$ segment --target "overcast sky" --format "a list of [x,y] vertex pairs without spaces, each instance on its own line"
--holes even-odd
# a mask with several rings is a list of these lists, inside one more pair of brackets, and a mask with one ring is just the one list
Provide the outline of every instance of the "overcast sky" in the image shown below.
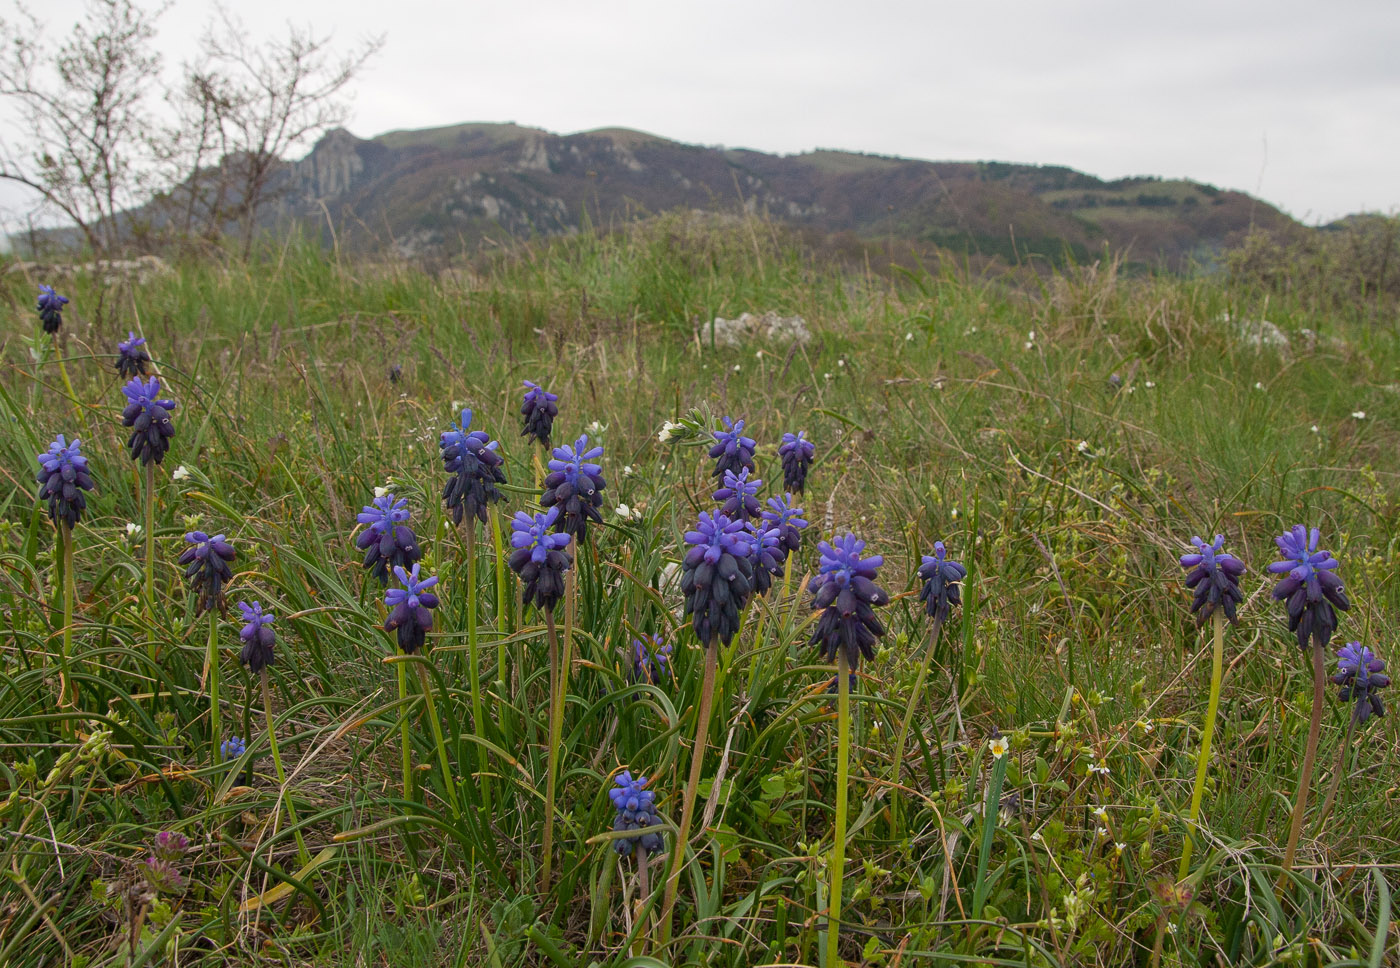
[[[821,146],[939,160],[993,160],[1066,165],[1106,178],[1140,174],[1184,177],[1257,194],[1310,224],[1359,210],[1400,210],[1400,0],[1214,0],[1210,2],[919,2],[915,0],[646,2],[351,0],[242,0],[232,6],[255,33],[279,31],[288,20],[331,32],[342,46],[382,33],[386,46],[355,84],[351,130],[364,137],[396,128],[507,120],[560,132],[624,125],[682,141],[790,153]],[[178,0],[160,21],[159,46],[171,71],[189,56],[213,5],[202,0]],[[31,3],[43,20],[61,26],[76,19],[82,0]]]

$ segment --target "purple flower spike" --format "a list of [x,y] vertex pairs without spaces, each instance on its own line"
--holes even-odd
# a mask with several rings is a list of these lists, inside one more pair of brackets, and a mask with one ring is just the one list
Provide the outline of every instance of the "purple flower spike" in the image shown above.
[[815,454],[815,445],[805,437],[805,430],[794,433],[785,433],[778,449],[784,474],[784,487],[793,492],[800,493],[804,491],[806,478]]
[[170,414],[178,406],[174,400],[160,398],[161,387],[158,378],[152,376],[145,380],[137,378],[123,386],[122,391],[128,402],[122,413],[123,425],[132,429],[126,445],[131,458],[145,464],[160,464],[169,448],[169,443],[175,432]]
[[390,611],[384,626],[386,631],[396,631],[398,644],[404,654],[414,654],[424,646],[426,633],[432,629],[431,609],[438,607],[439,601],[437,595],[427,590],[438,583],[437,575],[419,580],[420,564],[414,563],[410,574],[401,566],[394,566],[393,572],[402,587],[391,587],[385,591],[384,604]]
[[511,544],[514,550],[507,561],[524,585],[524,602],[533,604],[542,611],[551,612],[565,591],[565,572],[572,566],[572,557],[565,551],[571,539],[567,533],[551,531],[560,516],[559,507],[551,507],[547,512],[530,515],[525,512],[517,512],[512,521]]
[[631,645],[631,664],[628,678],[632,683],[643,682],[658,685],[669,676],[669,662],[673,647],[663,643],[661,636],[654,634],[640,639],[633,639]]
[[114,365],[121,377],[131,379],[146,375],[151,359],[145,348],[146,340],[129,331],[127,340],[118,342],[118,357]]
[[1390,677],[1384,673],[1386,665],[1370,649],[1352,641],[1338,651],[1338,671],[1330,680],[1340,687],[1339,698],[1344,702],[1353,702],[1353,723],[1363,725],[1373,716],[1383,716],[1385,711],[1381,697],[1376,690],[1390,686]]
[[849,533],[832,544],[820,542],[818,546],[820,554],[819,571],[809,584],[813,608],[822,612],[810,644],[825,653],[827,661],[835,661],[839,649],[843,650],[850,670],[857,671],[861,657],[873,660],[875,643],[886,631],[872,609],[889,603],[889,596],[874,580],[883,562],[882,556],[859,557],[866,546],[864,541]]
[[178,563],[186,567],[185,576],[197,596],[196,613],[201,614],[216,606],[220,612],[227,611],[223,587],[232,580],[232,573],[229,563],[237,558],[235,550],[222,534],[210,536],[203,532],[196,531],[185,534],[185,540],[189,545],[179,558]]
[[716,442],[709,451],[709,456],[717,462],[712,476],[723,481],[726,470],[736,473],[742,470],[753,471],[755,467],[754,460],[755,440],[742,434],[746,422],[742,419],[735,421],[727,416],[722,418],[725,430],[712,432]]
[[410,514],[406,499],[396,499],[394,493],[387,493],[361,508],[356,520],[367,527],[356,537],[356,547],[364,552],[363,565],[383,585],[387,585],[391,569],[395,567],[409,567],[422,558],[422,552],[415,534],[407,524]]
[[786,556],[781,543],[781,532],[777,527],[764,529],[760,524],[750,522],[748,526],[750,531],[750,563],[753,571],[755,595],[764,596],[771,589],[774,578],[782,574]]
[[801,543],[801,531],[808,526],[808,522],[802,517],[803,509],[792,504],[793,497],[791,493],[786,493],[780,497],[770,497],[766,503],[770,509],[762,512],[763,523],[769,528],[778,530],[781,547],[784,557],[800,549]]
[[41,486],[39,498],[48,502],[48,514],[55,524],[62,523],[70,529],[75,526],[86,508],[85,491],[93,490],[94,484],[89,472],[87,459],[80,453],[80,441],[76,437],[70,445],[61,433],[50,445],[47,452],[36,457],[41,468],[36,477]]
[[959,562],[946,558],[946,545],[941,541],[935,541],[933,556],[923,556],[918,575],[924,582],[920,595],[928,615],[941,623],[946,621],[952,606],[961,604],[960,594],[961,584],[967,573],[966,568]]
[[1232,623],[1237,624],[1237,606],[1244,601],[1238,580],[1247,570],[1243,562],[1228,553],[1223,552],[1224,536],[1217,533],[1212,544],[1207,544],[1197,535],[1190,540],[1198,552],[1181,556],[1180,565],[1189,572],[1184,582],[1188,588],[1194,589],[1194,598],[1191,611],[1197,615],[1198,625],[1203,625],[1218,607]]
[[1300,524],[1275,539],[1283,560],[1269,565],[1268,572],[1275,574],[1285,574],[1272,591],[1274,599],[1285,602],[1290,631],[1295,633],[1300,647],[1306,649],[1310,639],[1319,648],[1326,648],[1337,626],[1336,609],[1348,610],[1350,606],[1341,579],[1334,573],[1340,563],[1326,550],[1317,550],[1320,537],[1317,528],[1310,531]]
[[[638,776],[634,779],[628,770],[615,777],[613,788],[609,790],[609,797],[617,813],[613,827],[614,831],[634,831],[660,824],[654,801],[654,792],[643,789],[649,781],[646,777]],[[663,849],[663,840],[659,831],[628,837],[623,837],[612,841],[614,850],[622,856],[629,856],[637,847],[649,853],[657,853]]]
[[440,448],[445,470],[451,475],[443,489],[444,502],[455,524],[474,518],[485,524],[487,520],[486,510],[489,505],[501,501],[503,496],[496,485],[507,483],[502,467],[505,460],[496,452],[499,445],[483,431],[469,431],[473,415],[471,409],[464,409],[460,416],[460,427],[441,433]]
[[603,502],[602,491],[607,487],[600,464],[592,462],[604,454],[601,446],[589,447],[587,434],[578,438],[572,446],[564,445],[554,449],[552,458],[548,463],[549,472],[543,480],[544,489],[540,503],[543,508],[559,508],[561,515],[560,530],[576,537],[580,544],[586,542],[588,522],[602,524],[601,507]]
[[764,482],[760,479],[749,480],[750,470],[744,469],[736,473],[727,469],[723,476],[723,486],[714,492],[713,497],[715,501],[722,502],[721,512],[731,518],[747,522],[759,516],[761,509],[756,495]]
[[530,381],[524,381],[525,392],[521,409],[524,423],[522,435],[537,441],[544,447],[549,447],[553,421],[558,416],[557,395]]
[[37,303],[37,308],[44,332],[48,334],[55,334],[62,325],[62,308],[70,301],[65,297],[57,294],[50,285],[40,285]]
[[682,563],[681,588],[685,598],[685,614],[690,616],[697,636],[708,648],[717,640],[727,645],[739,628],[740,615],[754,587],[753,566],[751,560],[751,538],[743,521],[732,521],[721,512],[713,514],[701,511],[696,529],[685,534],[685,542],[691,546]]
[[271,628],[275,616],[269,612],[264,612],[259,601],[254,601],[251,605],[241,600],[237,605],[245,624],[239,633],[243,644],[239,660],[253,673],[257,675],[264,667],[274,664],[275,631]]

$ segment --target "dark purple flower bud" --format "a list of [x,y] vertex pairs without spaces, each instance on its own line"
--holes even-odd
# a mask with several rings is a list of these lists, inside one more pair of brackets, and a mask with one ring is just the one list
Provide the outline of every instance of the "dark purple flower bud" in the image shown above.
[[159,379],[153,376],[145,380],[133,379],[121,388],[128,401],[122,413],[123,425],[132,429],[127,444],[131,458],[144,464],[161,463],[169,447],[169,442],[175,432],[169,413],[178,406],[174,400],[159,398],[160,386]]
[[774,578],[782,574],[785,560],[785,555],[781,546],[780,531],[776,528],[766,528],[749,522],[750,563],[753,574],[754,593],[759,596],[764,596],[771,588]]
[[718,641],[727,645],[739,628],[740,615],[755,587],[750,545],[751,538],[743,521],[732,521],[722,513],[711,514],[701,511],[696,529],[685,534],[685,541],[690,547],[682,563],[681,588],[685,598],[685,614],[690,616],[697,636],[708,648]]
[[653,634],[649,638],[633,639],[631,645],[631,662],[628,679],[634,683],[643,682],[658,685],[670,676],[670,657],[673,651],[671,645],[664,645],[661,636]]
[[502,500],[503,496],[496,485],[507,482],[502,468],[505,460],[496,452],[499,444],[482,431],[468,431],[474,413],[466,408],[460,415],[460,427],[440,434],[440,448],[445,470],[451,475],[443,489],[443,500],[455,524],[474,518],[484,524],[487,520],[486,507]]
[[507,561],[524,584],[523,599],[526,604],[532,603],[541,611],[551,612],[565,591],[565,572],[572,566],[572,558],[566,551],[571,539],[567,533],[551,531],[560,516],[559,507],[552,507],[547,512],[532,514],[517,511],[512,520],[511,542],[513,550]]
[[1344,702],[1353,702],[1353,722],[1358,725],[1364,725],[1371,716],[1384,716],[1384,704],[1376,690],[1390,686],[1390,677],[1384,672],[1386,665],[1369,648],[1361,646],[1359,642],[1350,642],[1338,651],[1338,672],[1331,677],[1331,681],[1340,687],[1339,698]]
[[922,556],[922,564],[917,573],[924,583],[919,598],[924,602],[927,614],[941,623],[946,621],[952,605],[961,605],[960,593],[962,580],[968,575],[966,569],[961,563],[946,558],[946,547],[942,541],[935,541],[933,556]]
[[186,835],[173,831],[161,831],[156,836],[154,842],[154,854],[160,859],[172,862],[179,860],[188,851],[190,843]]
[[197,531],[186,533],[185,540],[190,545],[179,558],[177,563],[186,567],[185,574],[197,596],[196,614],[202,614],[216,606],[221,613],[227,610],[223,587],[234,577],[228,563],[236,559],[236,551],[226,540],[223,534],[212,536]]
[[[661,824],[654,803],[654,792],[644,789],[649,780],[645,777],[639,776],[634,779],[629,771],[624,771],[614,779],[614,786],[608,793],[616,812],[613,831],[635,831]],[[637,846],[650,853],[657,853],[663,849],[664,843],[660,831],[616,839],[612,842],[615,851],[623,856],[630,856]]]
[[723,476],[723,486],[714,492],[713,497],[715,501],[722,503],[721,512],[730,518],[747,522],[759,516],[761,509],[756,495],[764,482],[760,479],[749,480],[749,470],[745,469],[737,473],[726,470]]
[[586,541],[588,521],[601,524],[602,491],[607,487],[599,464],[591,462],[603,454],[602,446],[588,447],[588,436],[583,434],[572,446],[566,445],[554,449],[553,458],[548,463],[548,473],[543,481],[544,490],[539,504],[545,508],[557,507],[560,511],[560,530],[576,537],[580,545]]
[[118,357],[114,365],[120,376],[131,379],[140,376],[145,376],[151,359],[145,348],[146,340],[129,331],[127,340],[118,342]]
[[1236,607],[1244,601],[1238,581],[1246,570],[1245,563],[1223,551],[1224,535],[1216,534],[1213,544],[1207,544],[1198,536],[1193,536],[1191,540],[1198,552],[1180,557],[1180,565],[1189,571],[1184,584],[1195,591],[1191,612],[1196,613],[1198,625],[1203,625],[1217,608],[1222,608],[1225,615],[1231,622],[1237,624]]
[[859,557],[866,543],[849,533],[833,545],[823,541],[818,544],[820,555],[819,571],[809,584],[813,608],[822,611],[810,644],[823,652],[827,661],[835,661],[839,649],[843,650],[850,670],[857,671],[861,656],[873,660],[875,643],[886,631],[872,609],[889,603],[888,594],[873,581],[883,563],[883,556]]
[[1318,551],[1319,531],[1315,528],[1310,531],[1300,524],[1275,539],[1283,559],[1268,566],[1269,573],[1284,575],[1272,591],[1274,599],[1285,602],[1290,631],[1295,633],[1300,647],[1306,649],[1310,638],[1318,648],[1326,648],[1338,624],[1335,609],[1348,610],[1350,606],[1340,579],[1335,573],[1339,563],[1327,550]]
[[523,425],[522,435],[537,441],[544,447],[549,447],[553,421],[557,417],[559,412],[557,404],[558,396],[529,381],[524,381],[525,392],[521,409]]
[[37,306],[38,311],[44,332],[48,334],[55,334],[62,325],[62,307],[69,302],[67,298],[57,294],[50,285],[40,285]]
[[717,462],[712,476],[723,481],[725,471],[737,473],[742,470],[753,471],[755,467],[754,460],[755,440],[742,434],[746,422],[742,419],[735,421],[727,416],[722,418],[725,430],[712,432],[716,442],[709,451],[709,456]]
[[[828,683],[825,690],[827,694],[835,695],[839,693],[839,677],[833,677]],[[848,692],[853,693],[857,691],[858,677],[857,673],[848,673]]]
[[356,521],[367,526],[356,538],[356,547],[364,552],[363,565],[383,585],[387,585],[391,569],[395,567],[409,567],[422,558],[422,552],[415,534],[406,523],[410,516],[406,499],[396,499],[392,492],[373,499],[371,505],[363,506]]
[[87,459],[80,453],[80,441],[76,437],[70,445],[61,433],[50,445],[48,452],[37,457],[40,468],[36,480],[42,485],[39,494],[40,500],[47,500],[49,517],[57,525],[60,521],[70,529],[75,526],[86,508],[85,491],[91,491],[94,485],[88,470]]
[[430,611],[439,605],[438,596],[427,590],[438,583],[437,576],[419,580],[420,564],[414,563],[410,574],[401,566],[394,567],[393,572],[403,588],[390,588],[385,592],[384,604],[390,611],[384,627],[386,631],[396,631],[399,648],[406,654],[414,654],[422,648],[425,642],[426,633],[432,629],[432,616]]
[[240,638],[243,643],[240,660],[252,673],[257,674],[265,667],[274,664],[275,633],[271,626],[274,620],[274,614],[263,612],[260,602],[254,601],[251,605],[240,600],[237,604],[245,624],[240,632]]
[[778,449],[784,474],[784,487],[792,492],[801,493],[805,490],[805,481],[815,454],[815,445],[805,437],[805,430],[794,433],[785,433]]

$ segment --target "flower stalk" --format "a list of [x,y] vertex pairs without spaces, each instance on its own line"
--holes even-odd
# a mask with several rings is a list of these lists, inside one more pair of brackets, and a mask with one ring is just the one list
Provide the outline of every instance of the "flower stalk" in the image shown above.
[[839,953],[839,928],[842,900],[848,805],[850,725],[849,701],[850,697],[849,669],[845,649],[840,649],[836,657],[838,700],[837,722],[838,728],[837,763],[837,778],[834,837],[830,867],[829,908],[827,934],[827,967],[834,968],[842,964]]
[[298,850],[298,866],[303,867],[309,863],[310,857],[305,845],[301,831],[280,755],[272,709],[272,700],[269,671],[265,665],[260,671],[261,688],[270,750],[281,793],[281,798],[285,801],[289,820],[293,827],[293,832]]
[[1196,827],[1205,785],[1219,703],[1223,671],[1223,647],[1225,615],[1221,609],[1213,612],[1213,649],[1212,672],[1206,717],[1203,725],[1194,786],[1187,818],[1187,830],[1178,867],[1177,881],[1184,880],[1188,874],[1196,832]]

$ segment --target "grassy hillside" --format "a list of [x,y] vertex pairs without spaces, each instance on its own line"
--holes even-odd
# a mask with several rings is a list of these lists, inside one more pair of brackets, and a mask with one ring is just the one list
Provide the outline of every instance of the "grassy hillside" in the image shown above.
[[[615,232],[515,245],[453,271],[327,257],[317,245],[288,243],[247,264],[189,263],[142,286],[0,275],[0,299],[11,319],[0,356],[0,648],[1,964],[125,964],[133,943],[140,963],[566,966],[925,964],[1380,964],[1395,956],[1398,727],[1390,714],[1356,727],[1330,684],[1295,870],[1280,884],[1290,813],[1307,741],[1314,679],[1271,591],[1274,536],[1299,522],[1319,528],[1352,600],[1331,647],[1355,640],[1392,659],[1400,597],[1400,344],[1393,314],[1361,322],[1297,291],[1124,274],[1113,261],[1057,272],[1029,291],[962,275],[859,271],[818,257],[770,221],[668,216]],[[789,577],[751,607],[720,664],[688,862],[667,942],[659,915],[667,858],[653,856],[647,888],[613,848],[609,787],[622,769],[650,777],[671,853],[691,758],[705,660],[668,577],[713,489],[705,435],[657,439],[667,420],[717,429],[721,415],[746,419],[766,497],[779,493],[781,434],[802,429],[818,444],[804,505],[809,526]],[[603,526],[591,528],[557,626],[572,648],[559,742],[550,742],[549,636],[488,527],[454,527],[444,512],[438,440],[465,406],[501,447],[506,516],[538,499],[536,454],[519,434],[522,380],[559,394],[556,444],[586,433],[603,447]],[[849,794],[840,941],[827,948],[840,728],[802,579],[817,570],[816,543],[852,530],[882,556],[885,634],[850,695]],[[440,602],[422,659],[396,660],[379,584],[362,569],[355,515],[384,486],[406,499]],[[1226,629],[1222,694],[1191,863],[1177,880],[1211,683],[1212,637],[1196,630],[1178,556],[1218,532],[1247,564],[1238,626]],[[210,633],[176,560],[191,530],[226,535],[237,550],[228,602],[257,599],[277,616],[270,703],[281,767],[272,759],[259,681],[239,668],[239,612],[213,625],[217,678],[203,673]],[[171,453],[154,475],[154,596],[145,597],[143,478],[125,453],[114,343],[140,329],[177,408]],[[77,699],[62,703],[64,563],[34,487],[35,456],[57,433],[81,437],[97,486],[74,536],[75,604],[66,659]],[[767,309],[806,318],[811,342],[714,347],[697,321]],[[968,569],[960,604],[931,645],[915,572],[938,540]],[[35,287],[49,280],[71,299],[56,351],[34,324]],[[632,639],[654,633],[673,649],[667,675],[630,679]],[[190,839],[159,886],[142,867],[165,830]],[[542,882],[549,750],[560,754],[551,875]],[[1256,339],[1264,314],[1292,341],[1286,351]],[[223,761],[217,747],[236,732],[248,752]],[[1156,183],[1097,192],[1178,191]]]

